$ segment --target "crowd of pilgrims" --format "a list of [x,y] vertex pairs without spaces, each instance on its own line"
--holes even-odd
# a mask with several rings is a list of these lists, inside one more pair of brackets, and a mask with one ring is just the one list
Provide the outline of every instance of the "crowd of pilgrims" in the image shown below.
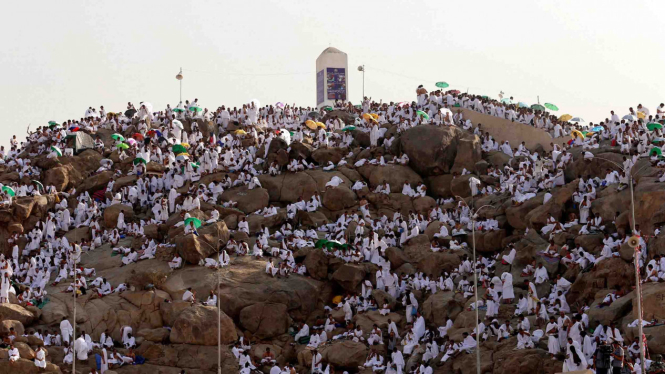
[[[465,253],[457,270],[437,276],[428,273],[398,274],[386,257],[388,247],[404,248],[433,221],[444,223],[431,242],[432,252],[467,251],[466,236],[474,229],[480,232],[499,229],[497,220],[474,217],[466,202],[443,198],[426,214],[414,213],[377,216],[367,203],[339,215],[335,221],[319,227],[300,226],[294,218],[299,210],[313,212],[322,206],[320,192],[285,207],[289,220],[278,228],[250,232],[246,218],[239,221],[237,230],[257,238],[254,242],[230,240],[220,253],[197,264],[215,269],[232,265],[231,256],[266,257],[266,276],[307,275],[305,266],[295,261],[293,252],[324,239],[340,244],[325,253],[349,263],[370,262],[377,265],[376,282],[363,281],[361,293],[350,293],[326,309],[331,313],[319,327],[301,324],[293,331],[296,344],[306,344],[312,352],[311,372],[333,373],[336,369],[322,360],[319,348],[342,338],[366,343],[371,349],[364,366],[391,374],[405,372],[408,358],[419,348],[423,359],[410,371],[417,374],[433,373],[433,366],[476,350],[477,340],[503,340],[517,335],[516,349],[532,349],[544,338],[552,359],[564,358],[564,372],[595,367],[596,348],[607,342],[624,348],[621,360],[628,373],[639,372],[638,343],[623,340],[620,326],[590,324],[586,305],[572,311],[565,298],[572,283],[558,275],[552,280],[542,263],[535,260],[521,271],[527,292],[515,294],[511,272],[496,273],[496,264],[512,265],[517,251],[511,244],[502,255],[479,256],[476,262]],[[127,112],[109,113],[104,107],[87,109],[82,119],[38,128],[21,143],[13,136],[10,150],[0,149],[5,169],[38,181],[42,171],[30,161],[36,157],[59,158],[72,130],[96,134],[101,128],[124,134],[132,125],[140,136],[127,140],[117,136],[105,143],[97,136],[94,149],[102,153],[117,149],[120,159],[141,159],[166,165],[164,174],[148,174],[145,163],[138,162],[125,174],[108,159],[103,159],[96,173],[112,170],[115,178],[136,174],[136,183],[114,191],[114,179],[108,183],[104,197],[77,192],[75,186],[66,192],[38,183],[9,183],[2,190],[0,205],[10,206],[15,197],[57,194],[59,202],[35,228],[22,234],[15,233],[7,240],[10,256],[0,255],[0,303],[7,303],[14,296],[18,304],[40,306],[48,301],[47,286],[65,283],[67,292],[93,293],[99,298],[128,289],[126,284],[113,284],[79,264],[81,257],[107,243],[122,256],[122,266],[154,258],[159,246],[170,246],[144,237],[144,225],[165,222],[172,214],[181,213],[186,235],[198,235],[195,223],[185,224],[191,210],[199,209],[202,201],[217,204],[223,191],[237,186],[262,187],[258,175],[292,173],[315,168],[332,171],[341,166],[410,164],[407,154],[388,155],[369,160],[354,160],[351,150],[338,164],[317,165],[304,159],[292,159],[285,168],[265,162],[271,141],[279,137],[288,144],[310,138],[314,148],[330,147],[349,148],[354,139],[351,131],[337,131],[347,126],[339,117],[330,117],[323,128],[312,130],[303,124],[313,115],[322,116],[326,111],[280,104],[261,106],[255,101],[238,108],[202,109],[197,99],[155,112],[149,103],[127,104]],[[649,131],[644,124],[663,119],[663,103],[654,116],[640,105],[621,119],[612,112],[612,118],[599,123],[603,130],[554,145],[552,151],[537,154],[524,146],[498,142],[455,108],[462,107],[544,129],[556,138],[583,128],[578,123],[563,122],[546,113],[473,95],[439,91],[427,92],[419,86],[416,101],[409,103],[377,103],[366,97],[359,106],[336,102],[335,109],[356,113],[355,131],[369,132],[371,147],[382,145],[388,149],[396,136],[386,136],[386,124],[398,126],[397,134],[415,126],[458,126],[481,137],[483,151],[499,150],[511,157],[523,156],[517,166],[491,167],[488,173],[499,181],[496,185],[484,185],[474,176],[468,182],[473,196],[509,194],[515,204],[521,204],[545,190],[545,204],[551,197],[551,189],[565,184],[563,169],[574,160],[569,147],[597,148],[602,140],[617,142],[625,154],[622,171],[608,169],[605,179],[580,177],[573,199],[579,211],[561,222],[551,216],[540,233],[547,238],[581,224],[580,235],[605,231],[604,246],[598,258],[583,248],[558,247],[552,240],[540,256],[585,271],[614,255],[627,238],[605,230],[606,222],[589,210],[598,190],[617,183],[622,189],[629,183],[627,175],[640,157],[651,157],[649,143],[662,136],[659,130]],[[66,346],[65,364],[71,364],[74,350],[78,359],[85,360],[92,349],[100,349],[103,373],[108,367],[142,361],[133,351],[136,345],[130,326],[124,326],[122,342],[115,342],[106,331],[96,342],[84,331],[73,341],[71,321],[63,318],[59,328],[26,331],[43,340],[45,345]],[[429,294],[441,292],[461,293],[467,299],[472,297],[477,286],[480,299],[470,307],[485,311],[477,329],[465,332],[461,340],[448,337],[452,319],[442,326],[427,325],[413,291]],[[249,356],[250,341],[241,339],[232,349],[242,374],[268,364],[271,374],[296,372],[292,364],[280,368],[269,348],[259,363]],[[104,209],[118,203],[151,210],[150,221],[125,222],[125,211],[119,213],[116,228],[106,228],[100,223]],[[404,310],[406,326],[402,329],[389,319],[387,327],[364,331],[353,323],[354,315],[375,310],[383,315]],[[642,238],[640,266],[647,262],[645,282],[665,280],[665,258],[648,260],[646,244]],[[383,290],[399,301],[392,311],[388,304],[378,305],[371,294],[374,289]],[[427,195],[426,186],[404,183],[400,193],[414,198]],[[202,301],[188,288],[182,299],[216,306],[217,298],[213,291]],[[126,235],[145,239],[140,251],[118,245]],[[78,227],[91,227],[90,241],[62,235]],[[205,138],[199,126],[198,118],[214,122],[218,129]],[[2,339],[10,349],[10,360],[18,360],[18,351],[13,347],[14,331]],[[220,182],[196,183],[204,174],[227,173]],[[514,308],[514,322],[497,320],[500,308]],[[278,214],[278,208],[273,205],[252,213],[266,217]],[[626,289],[608,294],[601,306],[607,306],[625,293]],[[186,264],[178,254],[168,264],[174,271]],[[372,193],[392,193],[386,181],[373,188]],[[536,285],[551,283],[550,294],[538,295]],[[334,175],[326,185],[326,190],[345,183]],[[39,351],[34,365],[45,367],[44,353]],[[357,190],[369,187],[361,180],[348,187]],[[242,147],[244,138],[254,138],[256,146]],[[174,153],[174,145],[186,146],[186,155]],[[219,213],[214,209],[206,225],[219,220]],[[371,347],[387,344],[385,357]],[[344,323],[332,317],[337,310],[344,314]],[[188,181],[192,182],[186,194],[177,193]],[[191,130],[187,133],[183,121],[191,121]],[[69,197],[75,197],[76,206],[68,206]],[[590,152],[581,153],[585,159],[594,158]],[[474,270],[480,283],[472,284]],[[353,223],[356,227],[350,235],[347,229]],[[233,208],[233,200],[222,204]],[[119,354],[117,347],[129,349]]]

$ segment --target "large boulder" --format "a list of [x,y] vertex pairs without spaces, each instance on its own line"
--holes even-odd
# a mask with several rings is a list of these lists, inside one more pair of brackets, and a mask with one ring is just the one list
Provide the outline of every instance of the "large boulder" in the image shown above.
[[464,167],[468,170],[473,170],[475,163],[481,160],[480,141],[476,136],[463,131],[459,127],[422,125],[407,130],[400,137],[401,150],[406,153],[410,160],[410,166],[422,176],[428,176],[439,175],[453,171],[461,171]]
[[324,253],[322,249],[315,249],[308,252],[303,263],[306,267],[307,271],[312,278],[320,280],[327,280],[328,274],[328,256]]
[[108,183],[114,175],[113,171],[109,170],[96,174],[85,179],[80,185],[76,186],[77,191],[83,192],[87,192],[91,195],[101,189],[105,189]]
[[257,303],[246,307],[241,310],[239,318],[240,324],[243,328],[251,332],[253,336],[259,339],[268,339],[276,337],[285,333],[289,325],[288,310],[285,304],[277,303]]
[[160,343],[164,341],[170,336],[170,331],[166,328],[156,328],[154,329],[145,329],[139,330],[136,334],[137,337],[140,337],[147,341],[155,342]]
[[[539,349],[513,350],[513,346],[508,349],[504,349],[493,352],[493,370],[484,372],[496,374],[530,374],[534,373],[545,374],[553,374],[561,372],[562,363],[557,360],[551,360],[546,350]],[[475,360],[467,359],[468,364],[468,371],[463,371],[463,373],[475,373]],[[484,362],[481,361],[481,369],[485,367]],[[513,343],[514,347],[515,342],[507,342],[507,344]],[[467,355],[468,358],[474,355]]]
[[221,196],[222,201],[226,202],[231,201],[237,202],[237,208],[247,214],[251,213],[264,208],[268,206],[270,199],[268,190],[261,188],[255,188],[250,190],[247,186],[243,186],[225,190]]
[[237,340],[238,338],[233,320],[226,315],[223,311],[218,311],[216,307],[198,305],[194,305],[181,312],[175,320],[170,335],[170,341],[173,343],[178,343],[200,345],[218,345],[218,321],[221,322],[221,344],[228,344]]
[[327,189],[323,195],[322,203],[324,207],[332,211],[337,211],[349,208],[357,204],[357,197],[355,193],[348,187],[341,185],[340,186]]
[[454,178],[453,174],[443,174],[445,175],[434,176],[426,178],[425,182],[428,189],[428,193],[438,198],[449,198],[453,197],[451,187],[451,183]]
[[311,156],[313,160],[322,166],[326,166],[330,162],[334,163],[335,165],[339,163],[342,159],[344,155],[342,149],[338,148],[320,148],[312,152]]
[[217,252],[218,248],[218,244],[227,242],[230,237],[229,231],[224,221],[220,221],[211,225],[205,226],[198,229],[199,236],[192,234],[184,235],[176,237],[176,248],[185,261],[194,264],[198,264],[200,260],[204,259]]
[[121,204],[115,204],[105,207],[103,217],[104,221],[104,225],[108,228],[117,228],[117,220],[120,213],[123,211],[125,223],[129,222],[134,216],[134,211],[132,207],[127,205]]
[[597,293],[595,302],[591,305],[588,313],[590,322],[591,320],[594,324],[597,321],[606,326],[610,324],[610,322],[616,321],[620,321],[620,319],[629,313],[632,307],[632,300],[634,297],[635,292],[632,292],[627,295],[619,298],[607,306],[600,307],[599,305],[607,294],[613,291],[611,290],[602,290]]
[[335,281],[346,290],[350,292],[355,292],[365,277],[366,273],[364,265],[360,264],[342,264],[332,275],[332,279]]
[[367,356],[368,349],[364,343],[348,340],[346,341],[336,342],[323,348],[321,352],[323,360],[335,366],[336,369],[345,370],[356,370],[358,367],[363,365]]
[[[597,292],[608,289],[631,289],[635,281],[635,274],[633,266],[619,258],[614,258],[606,259],[597,263],[591,271],[581,274],[576,278],[567,295],[567,299],[570,305],[577,302],[584,303],[591,303],[595,300]],[[648,318],[646,313],[644,318]]]
[[[665,283],[644,283],[642,289],[642,308],[643,318],[646,320],[652,320],[654,319],[661,320],[665,318]],[[632,307],[634,318],[637,319],[637,300],[632,296]],[[628,298],[628,294],[620,299]],[[633,291],[629,295],[634,295]],[[634,276],[632,280],[634,283]]]
[[365,165],[359,169],[360,174],[368,181],[373,190],[378,185],[388,183],[390,186],[392,192],[401,193],[403,186],[405,182],[409,183],[414,188],[423,181],[420,175],[418,175],[411,167],[400,165],[391,165],[381,166]]
[[11,320],[20,322],[24,326],[29,326],[36,320],[33,314],[22,306],[15,304],[10,304],[6,303],[4,304],[0,304],[0,321]]
[[428,297],[423,303],[422,308],[423,316],[428,323],[435,326],[444,326],[449,318],[454,320],[464,309],[464,301],[461,294],[447,291],[449,292],[438,292]]
[[24,326],[20,321],[7,319],[3,319],[0,323],[0,335],[7,336],[12,328],[13,328],[17,336],[21,336],[24,334],[25,330]]
[[[42,373],[39,368],[35,366],[34,362],[28,359],[22,357],[17,362],[11,363],[7,360],[0,361],[0,372],[4,373],[21,374],[33,374]],[[46,367],[46,373],[61,373],[60,368],[51,362],[47,362]]]
[[273,278],[265,273],[265,261],[258,261],[248,258],[234,259],[234,264],[221,274],[220,293],[219,297],[221,306],[225,313],[234,319],[238,319],[242,310],[248,306],[259,303],[280,304],[286,305],[290,316],[296,320],[305,320],[317,310],[320,300],[328,300],[325,284],[312,278],[293,275],[287,278]]

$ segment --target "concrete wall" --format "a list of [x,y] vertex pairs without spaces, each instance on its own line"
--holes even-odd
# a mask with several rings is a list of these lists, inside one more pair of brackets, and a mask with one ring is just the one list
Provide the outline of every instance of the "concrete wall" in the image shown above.
[[481,128],[484,132],[488,132],[494,139],[502,142],[508,140],[512,147],[515,148],[524,141],[528,149],[533,150],[539,143],[547,152],[552,150],[550,143],[561,144],[569,139],[569,137],[553,139],[550,134],[543,130],[531,126],[516,122],[512,122],[508,120],[497,117],[476,112],[472,110],[463,108],[452,108],[454,112],[460,110],[464,113],[464,118],[472,120],[473,125],[482,124]]

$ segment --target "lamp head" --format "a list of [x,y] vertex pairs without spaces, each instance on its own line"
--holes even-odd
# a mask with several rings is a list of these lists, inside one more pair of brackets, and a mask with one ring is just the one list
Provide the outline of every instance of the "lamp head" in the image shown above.
[[364,71],[364,67],[362,66],[358,66],[358,71],[362,71],[360,72]]

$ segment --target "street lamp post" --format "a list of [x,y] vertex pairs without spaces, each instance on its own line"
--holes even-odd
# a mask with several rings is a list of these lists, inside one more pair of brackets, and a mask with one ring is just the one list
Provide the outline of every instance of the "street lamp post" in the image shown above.
[[[645,364],[645,351],[643,335],[642,310],[641,289],[641,283],[639,273],[639,264],[638,251],[634,250],[633,259],[634,257],[636,290],[638,321],[638,327],[640,350],[640,364],[642,373],[646,373]],[[632,219],[631,228],[634,236],[635,230],[635,207],[633,181],[633,173],[632,169],[628,171],[630,191],[631,207],[631,215]],[[597,157],[593,157],[595,158],[609,162],[613,164],[625,173],[627,172],[623,167],[616,162],[605,158]],[[647,164],[636,170],[636,173],[650,165]]]
[[180,83],[180,104],[182,101],[182,81],[184,77],[182,73],[182,68],[180,68],[180,70],[178,74],[177,73],[176,78]]
[[[473,267],[474,284],[475,312],[476,349],[476,358],[477,374],[481,374],[480,361],[480,342],[479,323],[478,292],[478,282],[476,264],[477,266],[476,257],[475,230],[475,220],[480,211],[487,207],[496,208],[490,204],[484,205],[477,209],[475,209],[467,204],[464,199],[459,196],[454,196],[463,202],[470,210],[470,215],[472,226],[472,253],[474,266]],[[471,197],[472,201],[471,205],[473,206],[473,194]]]
[[[221,308],[220,291],[221,277],[220,271],[219,267],[216,271],[217,277],[217,300],[218,322],[218,374],[222,374],[221,365]],[[212,245],[204,241],[200,241],[203,243],[214,249],[218,252],[218,262],[221,269],[221,255],[219,252],[220,248],[219,243],[219,226],[217,226],[217,246],[216,250]]]
[[77,300],[78,287],[77,282],[77,271],[76,267],[78,260],[81,255],[81,247],[76,243],[76,239],[75,237],[74,246],[74,251],[73,253],[74,257],[73,262],[73,282],[74,286],[73,293],[73,320],[72,327],[73,331],[72,342],[72,358],[73,356],[72,365],[72,372],[76,374],[76,352],[75,348],[76,336],[76,322]]
[[364,83],[365,67],[364,65],[360,65],[359,67],[358,65],[358,71],[362,72],[362,94],[363,100],[361,100],[361,102],[364,101],[365,96],[364,89]]

